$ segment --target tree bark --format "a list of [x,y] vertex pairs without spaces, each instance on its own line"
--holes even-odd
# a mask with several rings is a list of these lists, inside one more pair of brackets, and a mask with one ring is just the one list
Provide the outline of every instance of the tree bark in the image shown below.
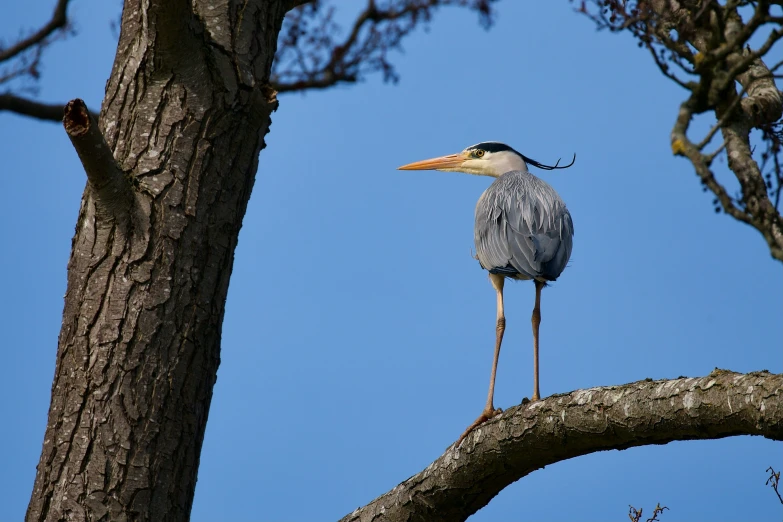
[[267,83],[285,10],[282,1],[126,0],[118,49],[101,112],[101,131],[131,189],[132,213],[109,213],[91,177],[82,200],[68,268],[68,284],[48,421],[34,488],[26,517],[27,521],[186,521],[190,515],[202,442],[220,355],[221,324],[235,247],[276,98]]
[[463,521],[484,506],[505,487],[536,470],[555,463],[593,452],[672,442],[677,440],[716,439],[736,435],[759,435],[775,440],[783,440],[783,375],[764,372],[745,374],[717,370],[705,377],[657,381],[647,380],[625,385],[581,390],[513,407],[473,431],[459,447],[452,446],[439,458],[425,469],[367,505],[344,517],[340,522],[447,522]]

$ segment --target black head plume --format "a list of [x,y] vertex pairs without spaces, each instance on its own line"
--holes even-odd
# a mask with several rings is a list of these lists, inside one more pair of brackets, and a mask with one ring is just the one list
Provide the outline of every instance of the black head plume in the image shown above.
[[545,165],[537,161],[520,154],[525,162],[528,164],[536,167],[543,170],[548,170],[565,169],[570,167],[574,164],[576,155],[574,154],[572,161],[567,165],[559,166],[559,158],[554,166]]

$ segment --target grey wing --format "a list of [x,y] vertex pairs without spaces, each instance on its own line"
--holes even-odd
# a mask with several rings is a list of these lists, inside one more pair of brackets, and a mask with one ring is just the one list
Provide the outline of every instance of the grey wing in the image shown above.
[[513,277],[517,274],[523,278],[533,278],[553,281],[561,274],[570,257],[572,247],[573,223],[570,214],[560,198],[550,186],[537,178],[525,179],[506,179],[503,175],[481,197],[476,208],[475,238],[477,255],[482,266],[492,272]]

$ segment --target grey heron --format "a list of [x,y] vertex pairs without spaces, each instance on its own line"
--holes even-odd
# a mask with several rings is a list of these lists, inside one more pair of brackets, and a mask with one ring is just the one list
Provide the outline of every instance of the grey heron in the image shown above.
[[480,416],[466,429],[457,442],[457,446],[476,427],[502,412],[493,405],[496,372],[505,326],[503,291],[505,279],[534,280],[536,294],[532,317],[534,372],[532,400],[539,400],[539,336],[541,291],[548,282],[556,280],[568,263],[571,253],[574,230],[571,216],[562,199],[551,186],[528,171],[528,164],[544,170],[564,169],[574,164],[575,157],[569,165],[559,166],[559,161],[553,166],[545,165],[523,155],[504,143],[494,142],[483,142],[468,147],[459,153],[415,162],[401,166],[398,170],[432,170],[460,172],[497,178],[479,198],[475,211],[474,239],[477,258],[481,266],[489,272],[489,278],[497,294],[496,342],[486,405]]

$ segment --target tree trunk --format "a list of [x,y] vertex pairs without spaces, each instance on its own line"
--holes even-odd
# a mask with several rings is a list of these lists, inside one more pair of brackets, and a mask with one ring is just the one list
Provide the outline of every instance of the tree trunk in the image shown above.
[[283,1],[126,0],[118,49],[101,112],[101,129],[127,189],[127,214],[105,197],[107,188],[94,181],[112,170],[111,164],[92,170],[88,163],[98,157],[71,135],[88,175],[68,267],[68,284],[47,428],[26,520],[184,521],[190,517],[201,447],[220,356],[221,323],[237,239],[276,100],[267,83],[284,14]]

